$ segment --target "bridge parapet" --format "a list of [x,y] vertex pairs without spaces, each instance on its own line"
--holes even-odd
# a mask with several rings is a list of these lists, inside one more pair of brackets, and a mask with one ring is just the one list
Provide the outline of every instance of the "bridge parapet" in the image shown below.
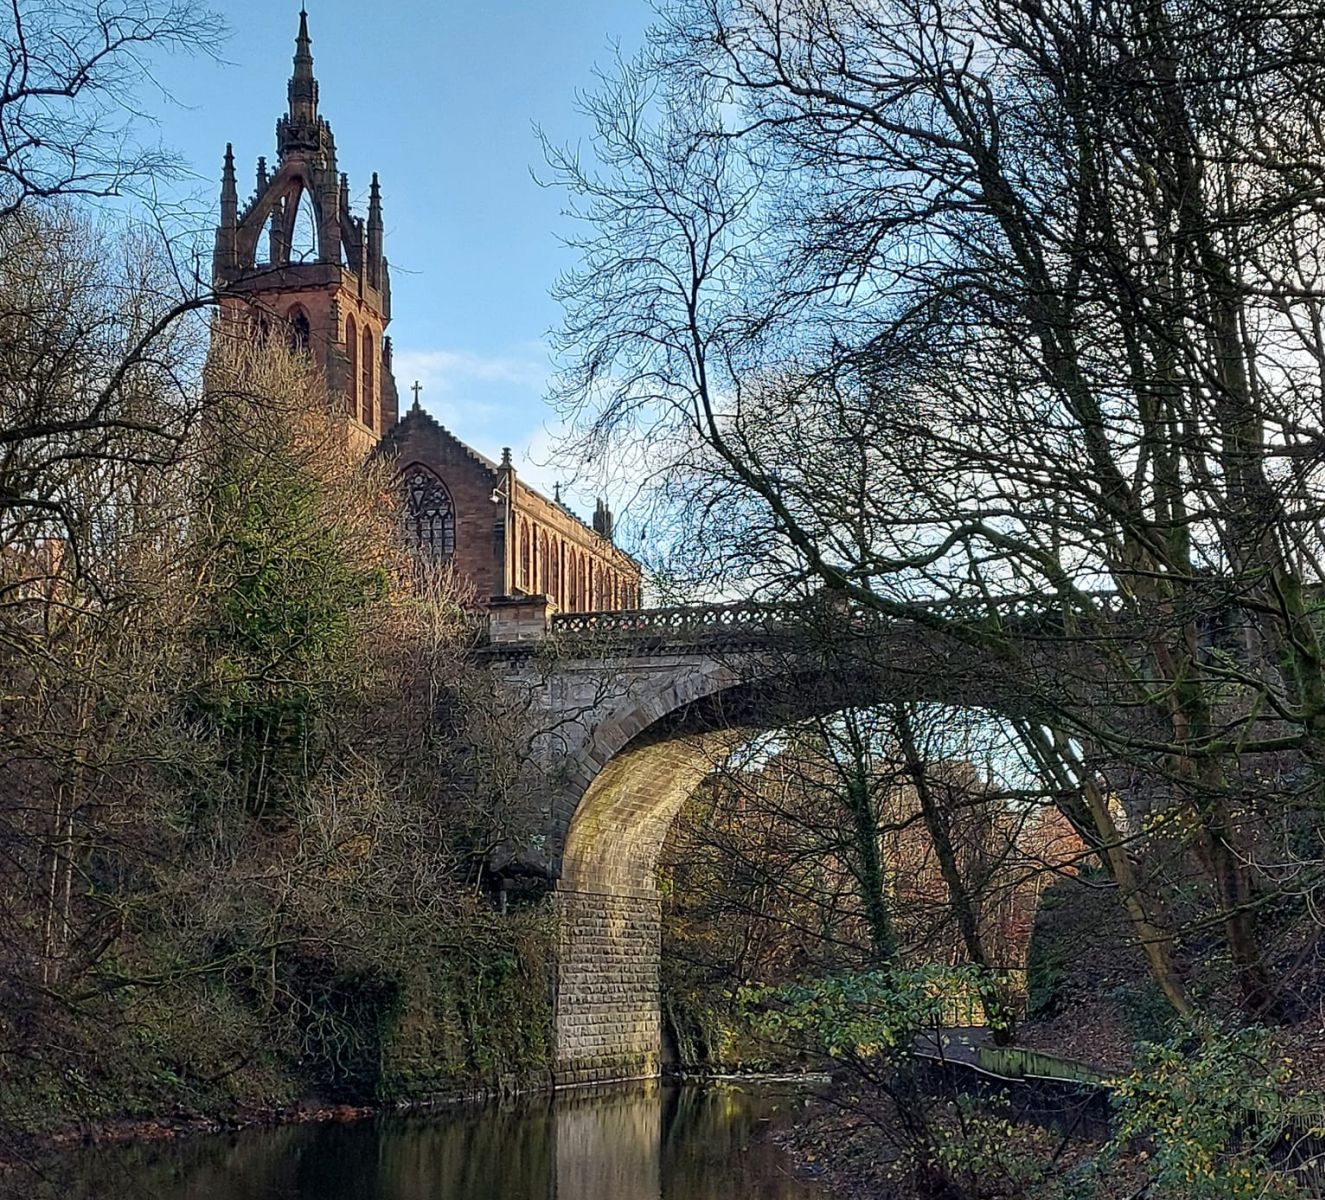
[[804,623],[811,610],[806,602],[788,602],[777,604],[740,602],[736,603],[666,607],[651,609],[558,614],[550,621],[550,632],[555,636],[621,638],[662,637],[673,641],[716,633],[766,631],[795,627]]
[[749,601],[563,614],[547,596],[496,597],[490,604],[486,644],[499,655],[528,653],[549,639],[575,652],[612,651],[628,647],[633,653],[725,644],[753,645],[773,639],[811,638],[817,633],[833,636],[858,636],[878,633],[899,624],[934,625],[958,623],[1001,627],[1027,637],[1052,637],[1066,632],[1068,611],[1088,620],[1116,622],[1126,613],[1127,597],[1116,591],[1077,591],[1069,597],[1034,595],[893,603],[892,612],[829,594],[778,602]]
[[[1064,625],[1064,601],[1051,596],[1035,595],[898,603],[891,614],[849,599],[823,595],[810,598],[768,603],[752,601],[585,613],[556,613],[547,620],[547,635],[571,640],[634,641],[654,639],[670,644],[744,635],[768,635],[810,630],[818,626],[841,632],[864,633],[896,621],[996,622],[1024,633],[1060,631]],[[1126,598],[1116,591],[1079,592],[1074,596],[1076,612],[1093,612],[1097,617],[1116,618],[1122,614]]]

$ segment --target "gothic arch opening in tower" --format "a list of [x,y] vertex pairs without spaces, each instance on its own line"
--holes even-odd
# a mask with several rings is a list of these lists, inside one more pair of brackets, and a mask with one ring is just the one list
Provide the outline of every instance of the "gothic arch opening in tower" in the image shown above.
[[312,341],[311,332],[311,324],[308,314],[301,305],[295,305],[288,314],[290,348],[297,353],[306,354],[310,353]]

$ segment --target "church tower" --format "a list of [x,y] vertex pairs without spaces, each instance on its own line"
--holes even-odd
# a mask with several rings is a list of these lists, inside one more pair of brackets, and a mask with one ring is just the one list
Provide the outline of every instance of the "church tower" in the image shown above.
[[306,11],[301,10],[287,110],[276,125],[277,159],[271,170],[265,157],[258,160],[255,194],[241,210],[232,145],[226,149],[213,273],[228,315],[255,322],[271,336],[282,330],[292,344],[307,351],[326,380],[330,402],[348,417],[352,443],[367,453],[398,419],[398,398],[392,370],[391,343],[385,332],[391,317],[390,273],[383,251],[383,211],[378,176],[373,174],[366,222],[351,211],[348,175],[338,173],[335,141],[330,124],[321,115]]

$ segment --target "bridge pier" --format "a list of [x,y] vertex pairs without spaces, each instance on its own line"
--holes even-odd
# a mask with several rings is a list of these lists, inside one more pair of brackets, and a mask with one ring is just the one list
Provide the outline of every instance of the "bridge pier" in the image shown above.
[[661,1020],[659,986],[661,943],[661,901],[657,894],[644,891],[592,892],[558,889],[554,900],[558,921],[558,949],[556,1010],[556,1080],[561,1085],[658,1076],[661,1064]]

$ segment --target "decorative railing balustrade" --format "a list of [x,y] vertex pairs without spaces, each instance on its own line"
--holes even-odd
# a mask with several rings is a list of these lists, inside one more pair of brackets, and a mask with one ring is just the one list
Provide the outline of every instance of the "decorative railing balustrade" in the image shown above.
[[[1063,601],[1043,595],[986,599],[980,598],[900,605],[891,613],[837,596],[771,603],[749,601],[636,610],[553,614],[547,631],[554,637],[579,640],[627,641],[636,639],[680,643],[736,637],[753,637],[824,627],[863,632],[908,619],[924,624],[951,621],[988,622],[1015,625],[1024,632],[1061,630],[1065,624]],[[1116,592],[1079,593],[1074,610],[1098,619],[1121,616],[1125,599]]]
[[729,631],[758,631],[803,624],[809,612],[809,605],[804,603],[762,604],[751,601],[731,604],[713,604],[637,610],[555,614],[550,620],[550,632],[555,635],[602,636],[673,636],[682,638],[701,633]]

